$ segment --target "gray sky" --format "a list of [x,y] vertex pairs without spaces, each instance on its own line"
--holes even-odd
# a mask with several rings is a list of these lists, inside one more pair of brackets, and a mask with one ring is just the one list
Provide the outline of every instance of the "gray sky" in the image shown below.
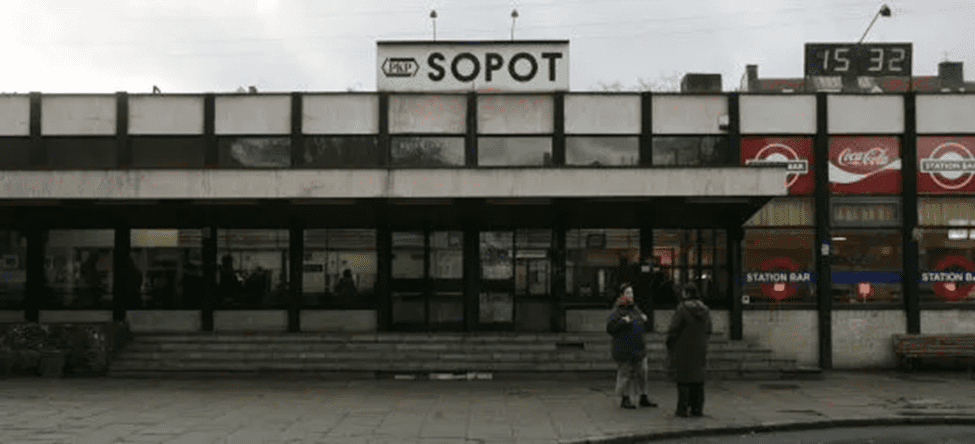
[[[857,42],[883,2],[843,0],[287,0],[0,0],[0,39],[5,49],[5,65],[0,78],[0,92],[149,92],[154,84],[166,92],[225,92],[255,84],[260,91],[313,91],[376,90],[376,40],[431,40],[432,32],[429,10],[437,9],[437,40],[509,40],[512,8],[518,8],[515,38],[570,40],[570,89],[576,91],[592,90],[601,81],[636,86],[638,78],[653,80],[680,72],[721,73],[726,91],[736,88],[747,64],[758,64],[760,77],[801,77],[803,68],[803,44],[809,42]],[[888,0],[894,16],[878,19],[865,41],[913,42],[915,75],[936,75],[937,63],[945,59],[966,62],[966,80],[975,77],[975,0]]]

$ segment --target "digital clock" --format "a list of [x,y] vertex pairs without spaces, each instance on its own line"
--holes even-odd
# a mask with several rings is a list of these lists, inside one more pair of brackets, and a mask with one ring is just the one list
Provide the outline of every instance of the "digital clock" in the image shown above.
[[908,77],[912,76],[912,43],[873,43],[867,44],[845,43],[806,43],[805,48],[805,76],[865,76],[870,77],[893,76]]

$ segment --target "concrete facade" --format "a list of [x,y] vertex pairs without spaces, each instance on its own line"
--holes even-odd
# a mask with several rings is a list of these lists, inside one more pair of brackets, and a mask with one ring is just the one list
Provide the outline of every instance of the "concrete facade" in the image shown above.
[[967,310],[921,310],[921,333],[975,333],[975,311]]
[[743,314],[743,338],[764,348],[772,350],[775,356],[784,359],[795,359],[798,365],[815,367],[819,365],[819,357],[818,312],[814,310],[770,310],[766,311],[746,310]]
[[131,331],[138,333],[201,332],[201,312],[197,310],[131,310],[126,313],[126,318],[130,326]]
[[832,333],[833,367],[837,369],[868,368],[888,368],[896,365],[896,358],[893,349],[893,334],[906,334],[906,316],[902,310],[838,310],[832,312]]
[[377,331],[377,312],[373,310],[301,310],[301,332],[359,332],[365,333]]
[[225,331],[241,331],[282,332],[287,331],[287,311],[281,310],[222,310],[214,312],[214,331],[218,332]]

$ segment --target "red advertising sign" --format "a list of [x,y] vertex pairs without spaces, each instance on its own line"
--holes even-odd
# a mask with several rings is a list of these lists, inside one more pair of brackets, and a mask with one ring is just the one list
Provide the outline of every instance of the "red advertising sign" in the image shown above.
[[947,300],[957,300],[966,298],[975,287],[975,263],[963,256],[947,256],[940,259],[934,266],[934,271],[921,272],[921,283],[932,283],[935,293]]
[[814,190],[813,161],[812,139],[808,138],[777,138],[755,137],[742,137],[741,142],[740,159],[743,166],[754,166],[766,164],[784,164],[790,172],[787,176],[787,185],[790,195],[812,194]]
[[895,137],[835,137],[830,139],[829,156],[829,178],[831,190],[838,193],[876,193],[897,194],[901,193],[901,165],[899,140]]
[[923,137],[918,139],[918,191],[924,193],[970,193],[975,192],[975,148],[975,138],[970,137],[958,138],[934,137]]

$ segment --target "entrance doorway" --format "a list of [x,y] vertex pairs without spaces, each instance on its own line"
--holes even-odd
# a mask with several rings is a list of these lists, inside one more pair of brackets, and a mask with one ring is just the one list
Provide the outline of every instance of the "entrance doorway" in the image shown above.
[[543,331],[551,331],[552,325],[553,306],[551,298],[551,250],[552,230],[527,230],[487,231],[480,233],[481,289],[479,295],[478,325],[480,329],[491,330]]
[[463,231],[405,231],[392,233],[392,268],[391,281],[392,329],[402,331],[462,331],[464,326],[463,259]]

